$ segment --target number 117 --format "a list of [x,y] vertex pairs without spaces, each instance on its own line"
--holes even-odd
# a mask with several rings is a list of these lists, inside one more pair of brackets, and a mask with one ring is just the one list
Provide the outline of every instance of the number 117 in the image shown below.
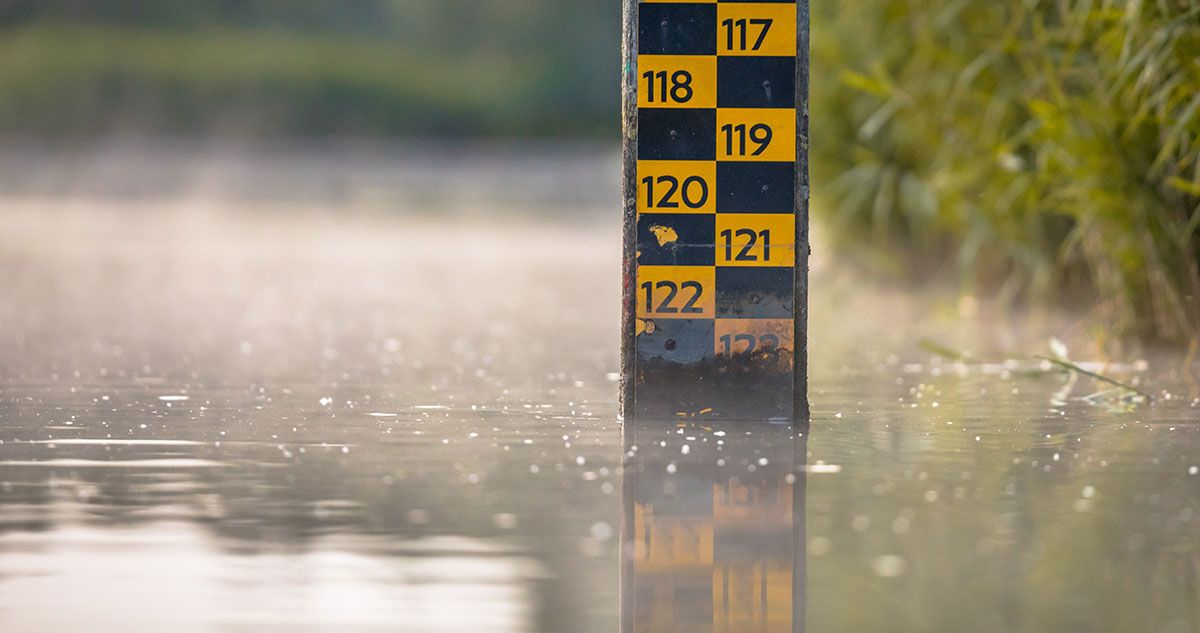
[[[748,31],[750,26],[762,27],[751,50],[760,50],[773,23],[773,19],[743,19],[726,19],[721,24],[726,30],[728,50],[747,50],[748,38]],[[735,43],[735,34],[740,36]]]

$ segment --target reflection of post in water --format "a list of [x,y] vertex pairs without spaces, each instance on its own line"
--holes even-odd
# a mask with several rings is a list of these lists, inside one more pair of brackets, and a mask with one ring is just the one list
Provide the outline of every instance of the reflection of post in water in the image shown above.
[[622,633],[741,633],[745,632],[788,633],[804,630],[804,462],[807,441],[788,425],[745,423],[723,425],[629,422],[625,434],[625,519],[622,532]]

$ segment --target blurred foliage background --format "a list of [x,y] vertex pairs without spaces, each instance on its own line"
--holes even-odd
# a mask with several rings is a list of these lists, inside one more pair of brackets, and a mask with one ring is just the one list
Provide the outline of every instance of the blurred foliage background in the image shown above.
[[119,131],[256,135],[478,135],[601,136],[614,132],[619,71],[619,3],[605,0],[197,0],[0,0],[0,131],[56,136]]
[[[812,146],[817,213],[868,260],[906,276],[953,273],[967,291],[1000,293],[1014,300],[1067,300],[1101,308],[1106,330],[1167,341],[1197,337],[1200,320],[1200,0],[848,0],[813,3]],[[0,0],[0,134],[66,139],[123,133],[312,137],[330,136],[618,138],[620,1],[609,0]]]
[[975,0],[856,0],[816,5],[814,18],[813,159],[819,205],[843,235],[872,245],[903,271],[955,270],[967,288],[1000,288],[1011,297],[1068,299],[1100,306],[1107,331],[1162,340],[1194,339],[1200,329],[1200,101],[1200,0],[1019,0],[998,3]]

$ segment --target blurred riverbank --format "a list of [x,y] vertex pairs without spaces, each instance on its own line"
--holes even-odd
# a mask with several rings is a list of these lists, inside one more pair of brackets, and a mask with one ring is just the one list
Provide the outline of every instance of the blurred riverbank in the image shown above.
[[441,141],[386,142],[348,139],[323,143],[303,140],[246,143],[217,139],[121,140],[53,144],[29,139],[0,143],[0,196],[7,200],[32,199],[136,202],[197,200],[322,207],[329,212],[373,212],[422,215],[506,213],[564,219],[613,213],[620,205],[620,149],[613,144],[522,141],[469,142]]
[[[70,243],[73,261],[86,252],[135,260],[195,253],[232,281],[252,261],[210,259],[228,246],[239,256],[263,252],[321,253],[327,258],[374,250],[419,249],[422,259],[454,269],[466,256],[479,263],[492,248],[571,249],[574,243],[610,260],[612,276],[619,272],[619,148],[610,145],[519,142],[463,143],[384,143],[348,140],[326,143],[297,142],[255,143],[120,140],[106,143],[58,145],[30,142],[0,144],[0,213],[6,220],[0,236],[8,260],[22,253],[60,253]],[[873,358],[875,345],[858,346],[860,341],[889,342],[882,347],[922,354],[921,341],[928,339],[983,359],[1030,358],[1047,352],[1046,340],[1059,337],[1085,360],[1110,359],[1124,364],[1164,353],[1119,340],[1089,313],[1034,306],[1015,308],[1002,297],[963,293],[947,278],[915,282],[866,268],[835,239],[818,213],[813,228],[813,312],[815,340],[825,328],[836,328],[844,345],[819,362],[841,364],[852,358]],[[450,230],[471,244],[467,253],[441,236]],[[1169,363],[1184,363],[1187,350],[1164,351]],[[604,304],[604,310],[617,310],[617,297]],[[817,341],[814,355],[826,349]]]

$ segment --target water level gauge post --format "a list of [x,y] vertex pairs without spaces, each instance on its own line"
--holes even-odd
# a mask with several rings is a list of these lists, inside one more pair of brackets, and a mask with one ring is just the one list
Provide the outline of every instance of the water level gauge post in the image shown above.
[[623,60],[623,261],[622,415],[627,419],[808,420],[807,379],[808,223],[808,0],[710,1],[625,0]]

